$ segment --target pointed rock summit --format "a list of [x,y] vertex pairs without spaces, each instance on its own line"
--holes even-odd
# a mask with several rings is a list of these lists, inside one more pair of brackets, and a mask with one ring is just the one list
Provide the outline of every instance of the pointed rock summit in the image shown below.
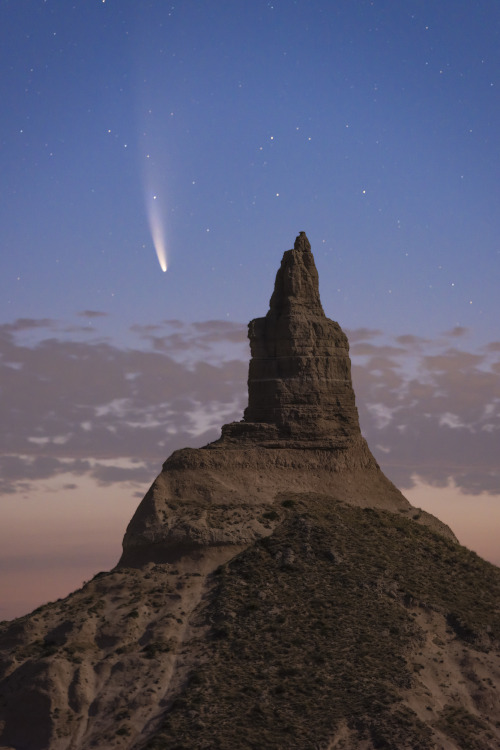
[[[361,434],[352,383],[348,341],[339,324],[326,317],[320,301],[318,275],[306,232],[300,232],[292,249],[285,252],[278,272],[267,315],[249,323],[251,356],[248,379],[249,402],[242,421],[223,425],[221,439],[200,449],[183,449],[172,454],[137,510],[126,531],[120,565],[142,565],[148,562],[171,562],[186,556],[195,557],[210,548],[222,555],[234,555],[234,545],[245,546],[260,537],[268,535],[275,526],[262,515],[279,517],[274,508],[285,486],[297,493],[320,493],[353,505],[381,508],[411,514],[412,506],[381,471]],[[433,516],[421,511],[418,520],[453,538],[452,532]]]
[[338,324],[326,318],[320,300],[317,271],[306,232],[300,232],[293,249],[284,253],[266,317],[253,320],[249,325],[249,335],[252,358],[250,362],[248,382],[249,402],[244,415],[244,423],[268,425],[269,436],[274,435],[280,439],[281,444],[312,446],[327,448],[344,448],[361,437],[351,378],[348,340]]

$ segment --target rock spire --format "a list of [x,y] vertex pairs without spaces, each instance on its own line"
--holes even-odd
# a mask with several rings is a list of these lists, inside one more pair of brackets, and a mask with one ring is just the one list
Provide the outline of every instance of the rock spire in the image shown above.
[[361,435],[351,378],[348,340],[339,325],[326,317],[320,301],[317,270],[306,233],[301,231],[295,240],[294,248],[285,252],[278,271],[268,313],[265,317],[253,319],[249,325],[251,356],[248,379],[249,399],[242,424],[225,426],[223,436],[254,436],[259,440],[278,440],[280,445],[298,441],[303,448],[308,444],[318,447],[341,448]]

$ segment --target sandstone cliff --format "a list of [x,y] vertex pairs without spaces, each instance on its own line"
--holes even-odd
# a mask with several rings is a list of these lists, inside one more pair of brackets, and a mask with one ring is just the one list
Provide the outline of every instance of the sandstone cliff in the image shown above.
[[317,273],[307,236],[301,231],[293,249],[284,253],[267,316],[250,322],[249,402],[242,421],[224,426],[219,440],[201,449],[177,450],[167,461],[130,522],[117,568],[99,575],[64,600],[41,607],[30,615],[0,626],[0,750],[86,750],[92,748],[222,749],[249,748],[439,749],[484,750],[500,748],[500,571],[460,546],[447,526],[412,506],[380,470],[361,434],[351,381],[347,339],[338,325],[325,317],[319,297]]

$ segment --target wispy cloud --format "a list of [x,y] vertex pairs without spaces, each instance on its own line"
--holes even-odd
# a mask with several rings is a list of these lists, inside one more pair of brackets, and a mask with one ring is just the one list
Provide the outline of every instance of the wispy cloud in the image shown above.
[[[202,332],[190,326],[174,340],[170,334],[163,348],[123,350],[103,341],[79,342],[58,339],[56,330],[32,346],[20,344],[15,335],[25,325],[0,327],[0,380],[2,385],[0,404],[0,491],[11,492],[30,482],[66,472],[91,475],[103,483],[119,481],[147,481],[154,477],[165,458],[175,449],[185,445],[202,444],[219,437],[221,422],[240,418],[245,404],[246,361],[234,357],[235,328],[222,322],[218,335],[214,324]],[[224,357],[220,351],[226,342]]]
[[[104,339],[68,340],[68,334],[52,320],[22,320],[0,327],[0,492],[27,490],[33,482],[61,475],[88,476],[105,485],[120,482],[145,483],[152,479],[167,456],[178,447],[202,445],[218,437],[222,423],[241,419],[245,405],[248,355],[245,326],[223,320],[189,324],[174,320],[134,328],[138,347],[125,350]],[[453,329],[435,342],[408,333],[391,340],[380,331],[364,329],[349,332],[355,389],[362,430],[384,470],[402,489],[412,486],[415,476],[434,486],[446,486],[450,478],[464,491],[500,493],[498,450],[500,431],[500,345],[496,341],[478,350],[456,348],[466,338]]]
[[429,484],[445,487],[450,479],[460,488],[469,493],[500,492],[500,468],[498,464],[498,447],[500,436],[500,352],[493,344],[474,351],[456,348],[456,338],[465,334],[465,329],[453,329],[435,342],[410,336],[397,336],[400,351],[393,351],[389,343],[371,344],[373,352],[353,350],[353,376],[363,432],[383,468],[398,486],[405,488],[413,486],[415,474]]
[[105,312],[92,310],[84,310],[77,313],[78,317],[93,318],[101,318],[106,317],[110,314]]

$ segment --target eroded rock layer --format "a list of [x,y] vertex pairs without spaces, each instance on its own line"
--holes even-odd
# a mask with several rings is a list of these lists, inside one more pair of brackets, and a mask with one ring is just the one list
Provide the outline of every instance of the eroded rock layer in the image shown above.
[[359,423],[351,377],[348,340],[338,324],[326,318],[320,301],[317,271],[306,234],[302,231],[297,238],[293,249],[285,252],[277,275],[269,311],[265,317],[254,319],[249,325],[251,356],[248,380],[249,403],[244,416],[245,423],[261,423],[274,425],[280,438],[294,438],[304,442],[310,441],[330,447],[342,447],[360,435]]
[[249,401],[242,422],[223,426],[222,439],[254,442],[269,447],[303,447],[344,448],[354,442],[359,442],[360,430],[351,378],[348,340],[338,324],[325,316],[319,296],[318,275],[309,243],[305,233],[301,232],[295,242],[294,248],[285,252],[277,276],[267,316],[252,320],[248,326],[251,352],[248,380]]

